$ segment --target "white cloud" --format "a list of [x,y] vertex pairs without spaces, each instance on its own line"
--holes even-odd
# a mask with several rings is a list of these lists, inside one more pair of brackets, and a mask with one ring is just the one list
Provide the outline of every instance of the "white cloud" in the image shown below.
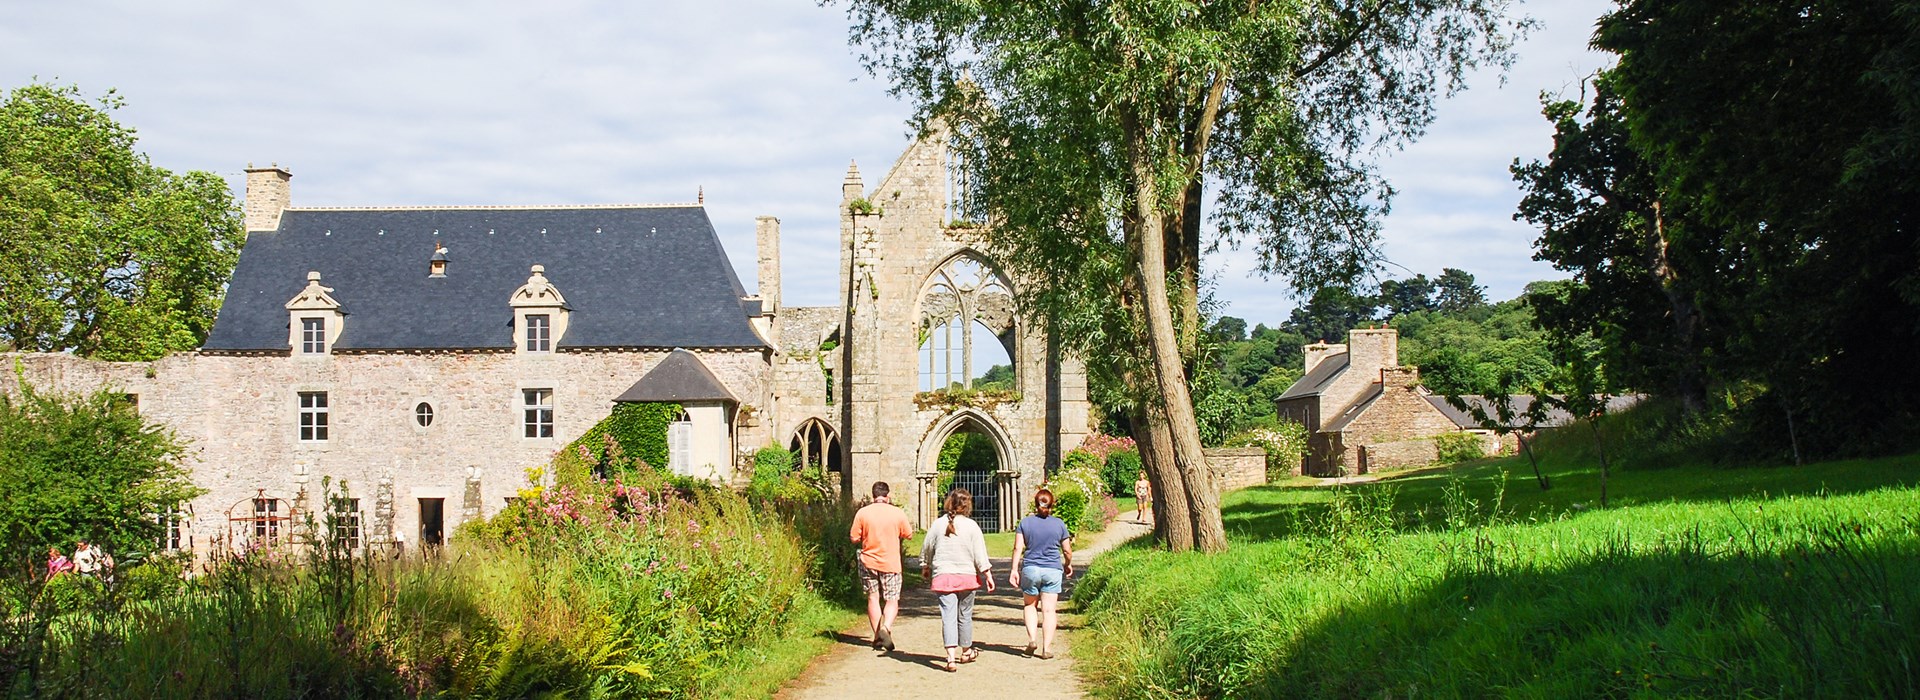
[[[836,291],[838,187],[849,160],[858,160],[870,185],[878,180],[906,143],[903,106],[861,70],[846,42],[846,20],[839,10],[788,0],[693,3],[550,2],[394,3],[355,0],[325,3],[176,2],[8,3],[0,9],[0,87],[13,88],[36,77],[78,85],[91,96],[117,87],[129,104],[118,118],[140,129],[141,148],[164,167],[218,171],[237,184],[243,165],[273,161],[294,170],[294,202],[304,205],[505,204],[689,201],[704,186],[710,214],[745,281],[753,279],[753,216],[783,218],[784,296],[791,304],[831,304]],[[1592,20],[1607,8],[1604,0],[1575,0],[1534,8],[1543,21],[1503,88],[1491,74],[1476,76],[1469,91],[1443,104],[1428,136],[1384,165],[1402,195],[1385,225],[1388,258],[1431,275],[1444,265],[1473,271],[1501,297],[1552,271],[1529,261],[1531,232],[1508,219],[1519,197],[1504,169],[1513,158],[1543,155],[1549,134],[1534,97],[1540,90],[1563,91],[1600,62],[1583,48]],[[1209,261],[1229,313],[1271,324],[1284,319],[1292,301],[1278,285],[1247,277],[1254,258],[1245,251],[1224,253]]]

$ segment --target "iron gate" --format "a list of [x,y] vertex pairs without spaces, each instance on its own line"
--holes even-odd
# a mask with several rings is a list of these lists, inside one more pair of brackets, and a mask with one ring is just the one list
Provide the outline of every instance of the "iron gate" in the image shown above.
[[973,496],[973,512],[971,516],[985,533],[1001,532],[999,500],[999,492],[995,473],[990,471],[960,471],[955,473],[953,487],[967,489]]

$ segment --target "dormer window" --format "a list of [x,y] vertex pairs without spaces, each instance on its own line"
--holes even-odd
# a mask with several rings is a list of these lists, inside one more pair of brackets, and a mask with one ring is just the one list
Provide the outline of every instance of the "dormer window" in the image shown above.
[[435,251],[430,258],[429,267],[429,278],[440,278],[445,277],[445,273],[448,260],[446,249],[444,246],[436,242],[435,247]]
[[509,304],[514,313],[513,336],[512,343],[517,352],[531,354],[545,354],[553,352],[565,338],[570,311],[563,296],[545,274],[544,265],[531,265],[528,280],[509,297]]
[[330,293],[335,290],[320,284],[321,276],[317,270],[307,273],[307,285],[283,306],[288,311],[289,347],[295,356],[322,358],[328,356],[338,343],[344,326],[345,314],[340,304]]
[[528,314],[526,318],[525,331],[525,350],[529,352],[547,352],[551,350],[551,316],[547,314]]
[[306,317],[301,319],[301,353],[306,354],[323,354],[327,351],[326,325],[324,317]]

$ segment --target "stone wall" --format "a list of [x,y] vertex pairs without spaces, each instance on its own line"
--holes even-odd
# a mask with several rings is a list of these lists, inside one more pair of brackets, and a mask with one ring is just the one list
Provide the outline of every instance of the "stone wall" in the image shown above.
[[[1382,392],[1353,420],[1343,428],[1343,442],[1347,447],[1370,446],[1431,437],[1438,434],[1458,431],[1457,425],[1432,405],[1418,387],[1418,370],[1411,367],[1395,367],[1381,370]],[[1400,457],[1391,457],[1417,448],[1389,448],[1378,455],[1368,454],[1366,470],[1382,470],[1388,462],[1398,466],[1410,466]],[[1362,473],[1360,454],[1349,448],[1338,456],[1349,473]],[[1418,463],[1424,465],[1433,461],[1431,456]],[[1431,452],[1430,440],[1426,449]]]
[[[250,499],[258,494],[318,506],[321,479],[343,482],[360,503],[364,531],[373,542],[397,533],[419,543],[421,499],[443,499],[444,531],[448,537],[465,517],[491,515],[527,484],[527,468],[545,465],[556,450],[607,416],[615,398],[667,354],[663,352],[507,353],[441,352],[306,356],[174,354],[150,363],[96,362],[62,354],[8,354],[0,362],[20,362],[28,382],[45,391],[88,392],[102,388],[137,395],[141,412],[173,429],[189,445],[188,460],[194,482],[209,491],[193,503],[193,532],[199,549],[229,534],[228,518],[251,516]],[[699,352],[702,360],[743,403],[767,396],[767,359],[756,352]],[[554,437],[524,438],[521,389],[553,389]],[[299,440],[299,392],[328,392],[329,435],[325,443]],[[742,428],[730,440],[736,446],[757,446],[767,440],[762,430]],[[414,410],[423,401],[434,408],[431,424],[420,426]],[[18,391],[12,371],[0,378],[0,391]],[[391,521],[382,518],[375,501],[391,502]],[[734,445],[715,445],[722,454]]]
[[1358,464],[1355,473],[1363,474],[1426,466],[1437,462],[1437,445],[1430,437],[1394,441],[1363,444],[1355,451]]
[[1257,447],[1206,448],[1205,454],[1219,491],[1223,492],[1267,483],[1265,449]]

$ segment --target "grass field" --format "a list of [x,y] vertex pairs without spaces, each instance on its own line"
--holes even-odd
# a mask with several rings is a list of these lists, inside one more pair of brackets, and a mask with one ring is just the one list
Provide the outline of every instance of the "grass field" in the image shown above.
[[1609,485],[1610,508],[1598,508],[1598,469],[1575,459],[1542,462],[1554,488],[1541,492],[1525,460],[1510,459],[1338,488],[1315,487],[1302,480],[1229,494],[1223,506],[1234,547],[1224,555],[1169,554],[1136,544],[1101,557],[1075,596],[1090,625],[1076,654],[1093,687],[1112,697],[1595,696],[1916,696],[1920,683],[1920,456],[1785,467],[1723,469],[1689,466],[1618,471]]

